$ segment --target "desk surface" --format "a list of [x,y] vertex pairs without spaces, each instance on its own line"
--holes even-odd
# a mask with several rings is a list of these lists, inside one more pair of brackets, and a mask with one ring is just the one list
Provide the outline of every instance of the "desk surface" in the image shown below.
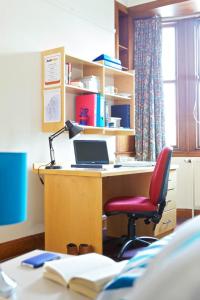
[[[115,168],[111,166],[108,166],[102,169],[81,169],[66,167],[61,168],[63,169],[46,169],[43,167],[39,168],[45,164],[35,163],[33,165],[33,171],[34,173],[38,173],[38,168],[40,174],[48,175],[49,174],[55,175],[59,174],[60,175],[68,175],[92,177],[103,177],[116,176],[132,174],[145,173],[150,173],[153,171],[154,167],[123,167]],[[177,169],[174,167],[172,167],[172,169]]]
[[16,300],[60,300],[87,300],[89,299],[76,293],[66,288],[43,277],[42,272],[43,274],[43,268],[34,269],[26,267],[22,267],[20,264],[23,259],[31,257],[38,254],[42,253],[41,249],[33,251],[13,259],[7,261],[1,264],[2,269],[12,278],[17,282],[18,286],[15,294],[9,299]]
[[[68,175],[92,177],[103,177],[116,176],[132,174],[149,173],[150,173],[154,170],[154,166],[148,167],[123,167],[115,168],[112,166],[106,166],[105,168],[101,169],[82,169],[72,168],[64,166],[63,167],[62,169],[45,169],[44,167],[45,163],[34,163],[33,166],[33,171],[34,173],[38,173],[38,168],[40,174],[49,175],[47,174],[58,175]],[[177,169],[177,165],[171,165],[170,169],[173,170]],[[41,168],[39,167],[42,166]]]

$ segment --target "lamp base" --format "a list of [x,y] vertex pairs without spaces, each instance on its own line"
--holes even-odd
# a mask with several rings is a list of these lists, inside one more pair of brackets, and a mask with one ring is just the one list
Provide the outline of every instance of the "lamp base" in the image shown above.
[[62,169],[62,166],[54,165],[48,165],[50,166],[46,166],[45,169]]
[[0,269],[0,296],[7,298],[11,296],[14,293],[17,286],[17,283],[10,278],[1,270],[3,269]]

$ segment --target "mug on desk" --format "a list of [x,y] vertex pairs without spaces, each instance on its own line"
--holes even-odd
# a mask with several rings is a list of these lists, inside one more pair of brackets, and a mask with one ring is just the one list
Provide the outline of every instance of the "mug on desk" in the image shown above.
[[105,92],[109,94],[117,94],[118,90],[116,87],[112,86],[106,86],[105,88]]

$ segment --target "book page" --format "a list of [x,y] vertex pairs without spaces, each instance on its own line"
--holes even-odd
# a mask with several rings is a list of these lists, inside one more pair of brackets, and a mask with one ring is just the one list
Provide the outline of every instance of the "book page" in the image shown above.
[[67,285],[69,281],[72,277],[80,275],[84,273],[86,273],[92,270],[96,270],[104,267],[107,266],[109,267],[114,265],[117,264],[114,260],[105,256],[99,254],[93,253],[88,253],[90,254],[85,254],[80,256],[65,258],[66,259],[61,259],[57,261],[53,261],[45,263],[43,276],[55,281],[59,282],[60,284]]
[[86,286],[83,286],[75,285],[71,287],[71,291],[72,289],[73,291],[88,297],[88,298],[92,299],[96,299],[97,296],[99,292],[95,291],[91,289]]
[[125,261],[117,262],[111,266],[102,266],[101,268],[95,269],[92,270],[81,274],[77,276],[72,278],[69,282],[69,287],[74,290],[74,286],[79,286],[79,290],[81,290],[81,286],[84,286],[97,292],[101,291],[105,284],[109,282],[114,276],[120,273],[123,268],[127,263],[127,260],[123,260]]

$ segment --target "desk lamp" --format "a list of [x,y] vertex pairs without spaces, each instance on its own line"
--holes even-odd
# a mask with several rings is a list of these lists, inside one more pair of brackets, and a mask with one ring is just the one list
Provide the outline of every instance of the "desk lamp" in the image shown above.
[[[25,221],[27,217],[27,161],[27,157],[26,153],[0,152],[0,226],[13,224]],[[0,296],[5,297],[10,297],[13,293],[17,285],[15,281],[14,281],[5,274],[0,267]]]
[[83,130],[83,128],[79,126],[74,124],[69,120],[65,122],[65,126],[50,136],[49,139],[50,157],[51,160],[50,165],[46,166],[46,169],[60,169],[63,167],[56,165],[55,164],[55,157],[54,152],[53,145],[52,143],[54,138],[58,136],[62,133],[66,131],[70,132],[69,133],[69,139],[73,138],[74,137],[78,134]]

